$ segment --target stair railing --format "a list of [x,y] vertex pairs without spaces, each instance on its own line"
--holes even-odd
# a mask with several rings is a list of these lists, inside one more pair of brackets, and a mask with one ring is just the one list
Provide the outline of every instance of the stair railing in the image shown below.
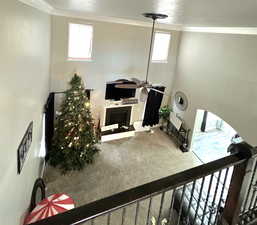
[[218,160],[189,169],[184,171],[122,192],[111,196],[76,208],[55,216],[50,217],[32,224],[33,225],[69,225],[74,224],[109,225],[114,224],[125,225],[149,225],[153,224],[186,225],[206,225],[223,224],[234,225],[240,223],[241,208],[243,207],[247,194],[248,187],[252,177],[252,171],[254,159],[256,155],[255,149],[245,143],[242,143],[229,146],[237,153]]

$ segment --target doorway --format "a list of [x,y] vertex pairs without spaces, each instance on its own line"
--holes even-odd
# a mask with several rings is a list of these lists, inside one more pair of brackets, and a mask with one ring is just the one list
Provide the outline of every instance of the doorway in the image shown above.
[[203,110],[198,110],[196,115],[192,141],[191,147],[193,151],[196,155],[203,163],[207,163],[224,157],[230,154],[227,149],[230,144],[239,136],[235,130],[226,122],[216,115],[210,112]]

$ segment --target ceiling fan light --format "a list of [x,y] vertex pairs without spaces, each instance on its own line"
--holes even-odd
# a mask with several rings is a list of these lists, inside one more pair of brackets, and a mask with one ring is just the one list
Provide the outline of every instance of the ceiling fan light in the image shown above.
[[140,100],[141,102],[145,102],[147,100],[148,94],[148,89],[145,87],[143,87],[140,92]]

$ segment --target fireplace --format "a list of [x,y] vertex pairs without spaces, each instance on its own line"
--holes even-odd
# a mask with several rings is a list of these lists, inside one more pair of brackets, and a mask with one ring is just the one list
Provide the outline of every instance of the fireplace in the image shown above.
[[105,126],[111,125],[114,124],[119,124],[119,127],[125,126],[129,127],[130,126],[131,108],[133,107],[129,106],[125,106],[127,107],[118,107],[108,108],[106,109]]

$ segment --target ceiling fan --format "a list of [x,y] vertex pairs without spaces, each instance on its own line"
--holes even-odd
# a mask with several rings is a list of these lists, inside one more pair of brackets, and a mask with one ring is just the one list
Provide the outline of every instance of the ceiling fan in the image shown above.
[[144,81],[142,81],[136,78],[131,78],[131,80],[135,83],[131,84],[132,83],[124,84],[116,84],[115,87],[118,88],[129,89],[142,88],[140,97],[141,101],[145,101],[147,98],[149,90],[152,90],[161,94],[169,96],[170,95],[165,94],[165,93],[154,88],[153,85],[148,82],[149,69],[150,65],[151,58],[152,52],[153,39],[154,35],[155,23],[157,19],[164,19],[168,17],[168,16],[164,14],[150,13],[144,13],[143,16],[147,18],[151,18],[153,21],[151,36],[150,46],[148,58],[147,68],[146,77]]

